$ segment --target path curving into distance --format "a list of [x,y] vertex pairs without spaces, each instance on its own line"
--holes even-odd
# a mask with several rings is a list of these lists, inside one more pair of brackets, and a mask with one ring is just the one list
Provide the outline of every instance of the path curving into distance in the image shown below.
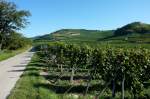
[[8,96],[15,85],[17,81],[20,77],[24,71],[26,66],[30,61],[34,53],[34,52],[27,51],[25,52],[10,58],[6,60],[0,62],[0,99],[6,99],[7,97]]

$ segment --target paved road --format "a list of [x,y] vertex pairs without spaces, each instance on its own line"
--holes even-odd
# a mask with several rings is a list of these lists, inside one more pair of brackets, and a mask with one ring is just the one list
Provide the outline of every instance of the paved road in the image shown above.
[[26,66],[30,61],[32,56],[33,56],[33,52],[26,51],[28,52],[25,52],[21,54],[15,56],[4,61],[0,62],[0,99],[6,99],[6,98],[9,94],[11,90],[15,85],[17,81],[20,77],[24,70]]

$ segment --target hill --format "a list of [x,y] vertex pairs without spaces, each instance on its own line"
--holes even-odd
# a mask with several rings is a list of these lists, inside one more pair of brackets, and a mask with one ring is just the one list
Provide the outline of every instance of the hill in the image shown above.
[[37,41],[45,40],[52,41],[97,41],[99,39],[104,38],[110,36],[114,35],[113,34],[113,30],[104,31],[94,30],[77,29],[62,29],[60,30],[59,30],[55,32],[41,36],[35,37],[34,40]]
[[123,41],[133,43],[150,43],[150,24],[143,23],[139,22],[134,22],[129,24],[128,24],[122,27],[117,29],[114,33],[113,37],[106,39],[108,40],[115,41],[120,42],[118,41]]
[[135,34],[143,34],[150,33],[150,24],[143,23],[139,22],[135,22],[128,24],[118,29],[114,32],[115,36],[125,35],[137,33]]
[[133,22],[115,30],[108,30],[102,31],[98,30],[94,30],[76,29],[62,29],[52,33],[41,36],[36,37],[35,36],[34,41],[61,41],[78,42],[83,42],[81,41],[88,42],[101,42],[118,43],[150,43],[150,25],[148,24],[143,23],[139,22]]

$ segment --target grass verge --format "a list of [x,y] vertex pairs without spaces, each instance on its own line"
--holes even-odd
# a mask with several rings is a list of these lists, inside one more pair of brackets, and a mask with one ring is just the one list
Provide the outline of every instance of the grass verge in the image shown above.
[[44,78],[45,77],[40,76],[39,74],[41,67],[37,65],[38,63],[36,55],[34,55],[31,61],[28,65],[25,71],[21,77],[16,84],[16,85],[13,90],[12,89],[10,96],[9,94],[8,99],[58,99],[58,97],[54,93],[47,89],[42,87],[43,86],[39,86],[41,85],[47,82],[46,81]]
[[8,50],[2,51],[0,53],[0,61],[5,60],[16,55],[25,51],[31,47],[24,47],[26,48],[22,48],[17,50],[12,51]]

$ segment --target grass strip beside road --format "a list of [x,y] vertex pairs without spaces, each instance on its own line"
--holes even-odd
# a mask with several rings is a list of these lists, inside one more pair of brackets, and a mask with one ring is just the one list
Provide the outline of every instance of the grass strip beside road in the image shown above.
[[19,98],[24,99],[58,99],[57,95],[49,90],[50,89],[45,88],[44,85],[46,85],[46,81],[43,76],[40,76],[39,73],[41,69],[40,65],[39,67],[38,64],[40,62],[36,61],[38,60],[36,56],[37,55],[34,55],[31,61],[28,65],[25,71],[21,77],[16,84],[15,88],[12,90],[10,96],[8,96],[8,99],[21,99]]
[[27,47],[15,50],[9,50],[1,51],[0,54],[0,61],[2,61],[14,56],[23,52],[30,48],[29,46]]

